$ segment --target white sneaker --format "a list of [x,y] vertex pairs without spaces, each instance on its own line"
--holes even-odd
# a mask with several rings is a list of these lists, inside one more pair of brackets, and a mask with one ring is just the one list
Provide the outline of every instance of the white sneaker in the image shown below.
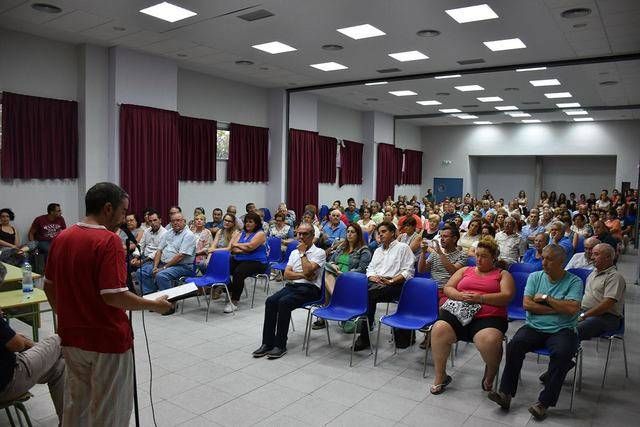
[[229,301],[225,306],[224,311],[224,313],[232,313],[237,310],[237,306],[233,304],[233,303]]

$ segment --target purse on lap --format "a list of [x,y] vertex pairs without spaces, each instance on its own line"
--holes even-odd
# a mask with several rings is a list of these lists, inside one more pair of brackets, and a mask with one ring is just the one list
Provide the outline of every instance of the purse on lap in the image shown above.
[[449,299],[440,307],[455,316],[463,326],[468,325],[473,319],[476,313],[481,309],[481,305],[476,303],[473,304],[462,301]]

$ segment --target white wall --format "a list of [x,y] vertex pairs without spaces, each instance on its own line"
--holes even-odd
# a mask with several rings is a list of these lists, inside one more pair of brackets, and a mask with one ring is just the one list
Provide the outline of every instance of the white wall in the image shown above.
[[317,132],[318,130],[318,105],[317,96],[307,93],[296,92],[290,94],[289,107],[289,128]]
[[[395,144],[398,148],[422,151],[421,131],[420,127],[414,125],[403,121],[395,121]],[[395,192],[396,198],[400,195],[405,195],[410,197],[415,195],[419,198],[426,193],[426,189],[423,190],[421,185],[395,185]]]
[[[25,34],[0,29],[0,91],[8,91],[28,95],[78,101],[78,56],[75,46]],[[15,225],[21,233],[23,241],[34,217],[46,213],[46,205],[51,202],[59,202],[62,206],[63,214],[68,224],[78,221],[80,210],[77,194],[78,190],[77,180],[2,180],[0,184],[0,206],[11,208],[16,215]]]
[[[602,188],[611,189],[615,187],[619,188],[620,181],[616,184],[615,180],[616,172],[616,159],[614,156],[608,157],[586,157],[544,157],[542,165],[543,175],[543,183],[542,188],[549,192],[554,190],[558,194],[564,192],[567,198],[570,192],[574,192],[578,195],[583,192],[588,196],[589,192],[595,192],[597,195]],[[635,185],[637,177],[630,181]]]
[[[434,177],[464,178],[464,192],[471,192],[474,187],[471,172],[470,156],[498,156],[513,155],[566,156],[587,155],[592,156],[613,155],[617,156],[615,182],[617,186],[622,181],[638,182],[638,164],[640,157],[640,145],[637,140],[640,133],[640,121],[608,121],[587,123],[552,123],[521,125],[465,126],[439,126],[422,128],[423,158],[423,167],[426,171],[425,186],[431,187]],[[451,165],[442,165],[443,160],[451,160]],[[585,170],[584,176],[590,172]],[[606,183],[597,187],[602,188]]]
[[508,201],[515,197],[523,189],[532,202],[535,198],[535,176],[536,160],[535,156],[524,156],[520,157],[512,156],[502,156],[498,157],[488,156],[477,157],[477,168],[475,178],[476,184],[475,195],[483,194],[485,189],[489,188],[494,198],[503,198]]

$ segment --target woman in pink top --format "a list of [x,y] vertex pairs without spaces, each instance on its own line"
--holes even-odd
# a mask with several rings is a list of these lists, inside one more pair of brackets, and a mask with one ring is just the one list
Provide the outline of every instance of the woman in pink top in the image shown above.
[[439,319],[435,324],[431,333],[431,342],[435,371],[434,385],[429,389],[432,394],[441,394],[452,379],[446,372],[446,364],[452,345],[459,340],[475,343],[486,365],[482,385],[483,391],[490,391],[502,356],[502,345],[504,334],[508,330],[507,307],[515,293],[514,279],[507,271],[496,268],[494,264],[499,254],[498,246],[492,238],[486,236],[478,244],[476,251],[476,267],[464,267],[455,272],[444,287],[444,294],[448,299],[466,302],[470,304],[480,304],[481,308],[474,316],[470,323],[464,327],[456,316],[445,310],[440,310]]

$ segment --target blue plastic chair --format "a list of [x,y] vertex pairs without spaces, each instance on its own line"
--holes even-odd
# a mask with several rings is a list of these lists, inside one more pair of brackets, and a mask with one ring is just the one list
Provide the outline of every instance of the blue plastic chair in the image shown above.
[[516,291],[514,297],[509,304],[508,309],[508,321],[526,320],[526,315],[525,311],[523,307],[523,301],[524,293],[529,273],[521,272],[514,272],[512,275],[514,279]]
[[[355,319],[357,325],[364,318],[366,325],[367,334],[369,334],[369,322],[366,316],[368,305],[368,281],[365,274],[352,272],[346,272],[341,274],[337,277],[335,286],[330,303],[327,307],[318,308],[313,312],[313,316],[329,321],[347,321]],[[354,329],[351,349],[350,362],[349,366],[352,366],[353,354],[353,349],[358,328]],[[308,357],[309,351],[310,331],[306,340],[306,354]],[[329,326],[327,323],[326,331],[329,345],[331,345],[329,330]],[[370,344],[371,353],[374,353]]]
[[611,352],[613,343],[615,339],[621,340],[623,347],[623,352],[625,371],[625,377],[629,378],[626,349],[624,337],[625,327],[624,309],[623,311],[623,316],[621,320],[620,327],[614,331],[606,332],[599,337],[600,338],[609,340],[609,342],[602,379],[601,388],[604,388],[608,367]]
[[327,217],[329,213],[329,209],[327,205],[321,205],[320,209],[318,213],[318,218],[320,222],[323,222]]
[[193,277],[189,278],[184,282],[189,283],[193,283],[199,288],[210,287],[210,291],[207,298],[205,300],[207,304],[207,310],[205,320],[207,322],[214,288],[216,286],[224,286],[228,296],[231,295],[228,288],[231,279],[230,276],[230,261],[231,255],[229,251],[214,251],[211,255],[205,274],[199,277]]
[[269,209],[265,207],[266,208],[262,208],[264,213],[264,217],[263,221],[268,222],[271,220],[272,216]]
[[289,257],[292,251],[296,249],[300,242],[296,241],[291,242],[288,244],[286,252],[282,261],[274,263],[271,265],[271,269],[281,271],[279,272],[283,272],[286,268]]
[[508,272],[513,274],[514,273],[518,273],[520,272],[529,274],[530,273],[537,271],[536,266],[532,264],[526,263],[514,263],[509,266]]
[[[572,386],[570,405],[570,412],[573,412],[573,406],[576,390],[580,391],[582,383],[582,358],[583,350],[580,344],[574,356],[576,364],[574,368],[574,376]],[[546,348],[537,349],[532,351],[539,356],[545,356],[550,357],[550,351]]]
[[370,237],[368,232],[367,231],[363,231],[363,237],[365,244],[369,245],[369,237]]
[[476,258],[472,256],[469,256],[467,259],[467,266],[475,266],[477,265],[476,260]]
[[[325,305],[326,303],[325,278],[325,271],[323,268],[322,275],[321,285],[320,292],[321,296],[318,300],[306,303],[299,307],[298,308],[307,310],[307,317],[305,327],[305,331],[303,341],[303,349],[304,351],[311,329],[311,318],[312,311],[316,309]],[[292,321],[291,323],[295,332],[295,328]]]
[[[374,360],[374,367],[377,363],[378,349],[380,345],[380,337],[381,325],[384,324],[392,328],[411,330],[419,330],[425,327],[429,327],[429,340],[430,336],[431,326],[438,320],[438,283],[431,279],[421,278],[412,278],[404,284],[398,304],[397,311],[393,314],[381,317],[379,323]],[[427,360],[430,345],[427,345],[424,362],[423,378],[426,376]],[[397,353],[396,347],[393,354]]]
[[578,236],[578,240],[576,248],[574,253],[584,252],[585,251],[584,242],[585,241],[584,236]]
[[567,271],[579,277],[580,277],[583,283],[583,293],[586,286],[587,278],[590,275],[593,270],[582,268],[573,268],[568,270]]
[[278,237],[268,237],[266,242],[267,246],[267,263],[273,263],[280,262],[282,258],[282,239]]
[[416,268],[414,277],[418,278],[431,279],[432,277],[430,272],[429,271],[425,272],[419,272]]

